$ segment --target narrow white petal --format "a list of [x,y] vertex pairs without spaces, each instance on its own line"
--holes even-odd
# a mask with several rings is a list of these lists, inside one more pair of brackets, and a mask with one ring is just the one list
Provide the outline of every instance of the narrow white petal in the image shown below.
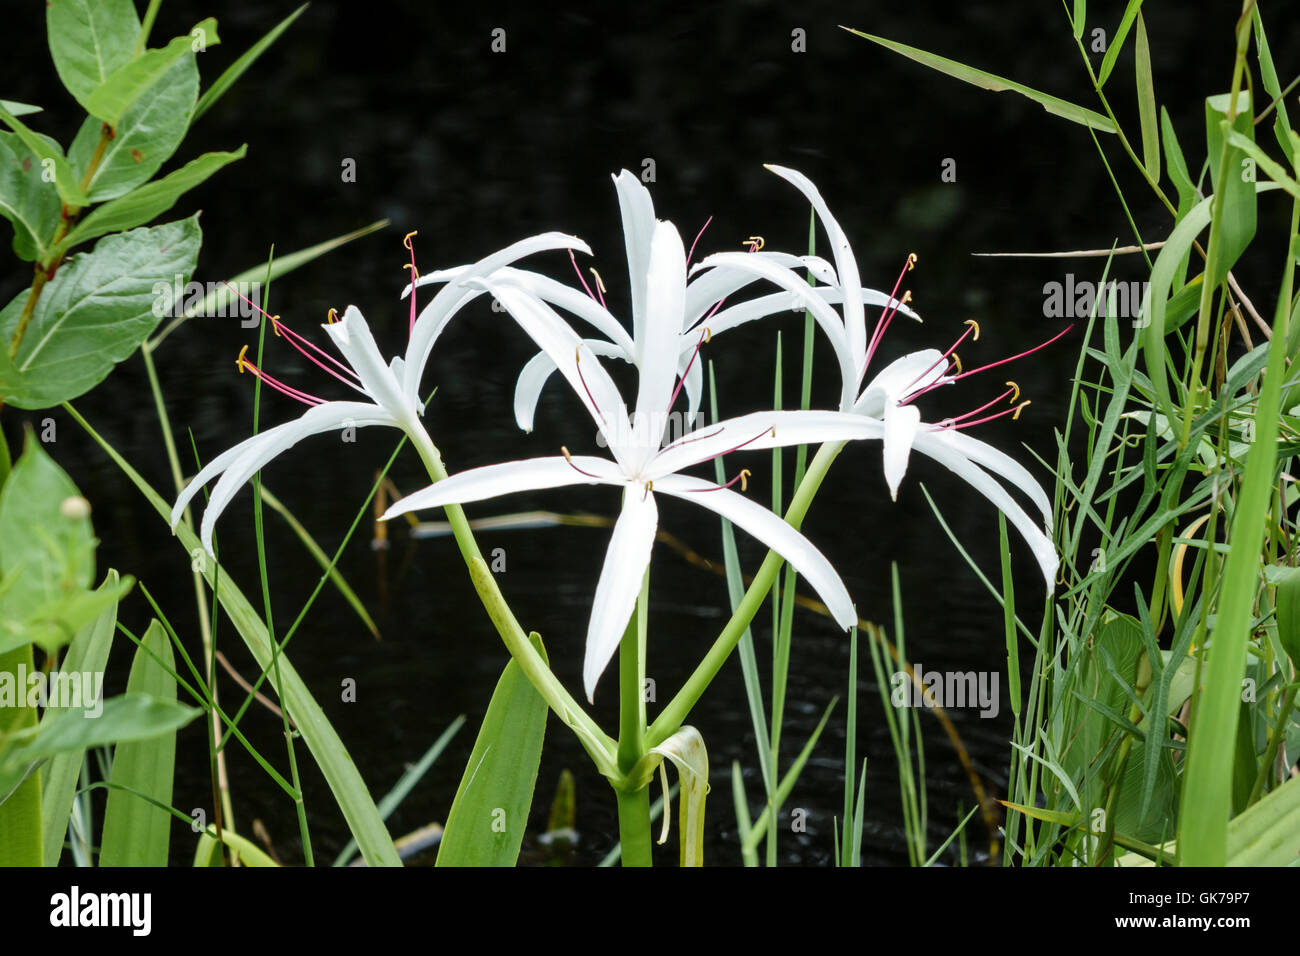
[[[802,297],[783,292],[763,296],[721,309],[706,320],[696,323],[695,328],[707,327],[713,336],[751,321],[782,312],[802,312],[805,308]],[[809,287],[813,292],[830,305],[840,304],[843,300],[842,289],[829,285]],[[901,306],[898,302],[887,295],[873,290],[863,290],[864,303],[884,307]],[[898,311],[920,321],[920,317],[903,305]]]
[[657,483],[660,476],[674,473],[733,451],[753,451],[804,444],[881,438],[884,432],[881,421],[855,414],[831,411],[768,411],[754,413],[703,426],[666,446],[648,466],[647,472]]
[[412,405],[417,401],[420,381],[433,346],[452,317],[471,300],[481,294],[483,290],[463,287],[460,283],[478,276],[489,274],[521,258],[537,252],[559,249],[576,249],[590,255],[590,249],[585,242],[575,237],[555,232],[547,232],[518,241],[482,259],[458,273],[458,280],[442,289],[420,313],[411,332],[406,351],[407,376],[406,387],[406,401]]
[[1042,487],[1029,471],[1013,458],[993,446],[955,429],[933,430],[931,435],[937,440],[951,445],[955,450],[984,468],[1006,479],[1030,497],[1038,508],[1049,531],[1052,526],[1052,507],[1050,499]]
[[578,484],[623,483],[625,479],[621,470],[609,460],[592,456],[573,456],[570,460],[559,456],[521,460],[480,467],[458,473],[410,494],[391,505],[380,519],[387,520],[407,512],[446,505],[474,502],[523,491],[555,488]]
[[592,352],[563,320],[545,303],[514,283],[492,278],[470,280],[489,289],[542,351],[546,352],[605,434],[612,452],[619,458],[631,437],[626,408],[613,381]]
[[899,486],[905,474],[911,449],[921,421],[920,410],[911,405],[903,406],[891,403],[886,406],[884,413],[883,458],[883,471],[892,499],[896,500]]
[[671,475],[655,480],[654,489],[695,503],[715,511],[781,555],[804,577],[825,603],[838,624],[846,629],[856,623],[857,617],[852,601],[840,577],[827,559],[809,540],[772,512],[741,495],[726,489],[719,489],[710,482],[684,475]]
[[669,222],[660,222],[655,227],[651,243],[644,322],[636,340],[640,349],[638,394],[634,427],[635,442],[646,457],[658,450],[667,422],[668,405],[676,382],[681,347],[682,309],[685,286],[685,251],[677,229]]
[[686,419],[686,428],[695,423],[700,409],[703,391],[702,359],[696,354],[692,362],[691,357],[695,351],[695,346],[691,346],[689,350],[683,349],[681,360],[685,378],[683,387],[688,399],[688,407]]
[[595,594],[588,630],[583,669],[584,688],[589,701],[593,701],[596,683],[617,650],[633,612],[650,558],[658,521],[658,514],[654,496],[637,484],[628,488],[624,495],[623,507],[615,524]]
[[656,225],[653,203],[649,192],[631,172],[624,170],[612,178],[615,183],[622,220],[632,299],[634,340],[641,344],[647,297],[647,279],[651,256],[651,247]]
[[1003,512],[1029,544],[1043,572],[1049,591],[1053,588],[1059,560],[1051,539],[1019,506],[995,479],[951,445],[932,433],[921,431],[914,438],[914,448],[946,466],[984,496]]
[[[523,367],[517,382],[514,398],[514,409],[518,426],[525,432],[533,431],[536,407],[542,390],[556,368],[555,363],[546,352],[539,352]],[[587,338],[584,342],[594,354],[623,359],[630,362],[630,357],[622,348],[607,342]]]
[[766,165],[767,169],[789,182],[802,192],[814,208],[829,239],[839,281],[839,285],[845,294],[845,326],[849,345],[855,355],[864,354],[867,342],[859,274],[855,258],[847,238],[814,184],[799,172],[782,166]]
[[359,310],[350,304],[340,320],[322,326],[341,354],[356,373],[369,397],[388,410],[395,419],[402,419],[415,410],[415,403],[406,404],[392,366],[385,363],[366,321]]
[[948,364],[940,351],[933,349],[924,349],[904,355],[890,363],[875,376],[863,391],[855,406],[855,411],[881,418],[887,405],[900,401],[919,391],[944,380]]
[[252,475],[281,453],[308,436],[350,425],[361,427],[371,425],[397,426],[396,420],[380,407],[368,403],[352,402],[329,402],[310,409],[298,419],[276,426],[248,439],[214,459],[189,483],[178,498],[171,515],[171,523],[174,528],[186,506],[204,485],[219,473],[221,477],[214,488],[201,521],[200,535],[204,548],[211,554],[211,540],[216,521],[235,494]]

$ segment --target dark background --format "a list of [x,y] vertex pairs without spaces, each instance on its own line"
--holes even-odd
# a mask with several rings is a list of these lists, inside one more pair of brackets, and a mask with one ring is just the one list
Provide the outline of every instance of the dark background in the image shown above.
[[[1103,260],[973,259],[972,252],[1097,248],[1134,241],[1089,132],[1011,93],[990,94],[941,75],[838,29],[839,23],[931,50],[1095,108],[1062,6],[1052,3],[769,3],[605,5],[597,12],[528,4],[315,3],[192,131],[168,169],[203,152],[249,144],[249,156],[183,199],[166,221],[203,209],[204,243],[196,279],[219,280],[278,255],[387,217],[392,225],[274,283],[272,309],[305,334],[334,306],[359,305],[389,355],[405,342],[401,236],[414,229],[421,271],[462,264],[544,229],[575,233],[590,242],[616,314],[627,314],[625,256],[611,173],[655,160],[655,209],[689,239],[713,215],[699,253],[733,249],[758,232],[776,249],[805,248],[808,210],[796,191],[761,168],[766,161],[797,167],[817,184],[853,243],[865,286],[889,289],[909,251],[920,259],[907,281],[926,326],[894,325],[880,359],[924,345],[945,348],[973,316],[985,334],[961,350],[968,367],[1020,351],[1057,332],[1062,322],[1043,317],[1044,282],[1098,278]],[[378,797],[459,713],[470,723],[389,822],[394,836],[444,818],[506,652],[485,619],[450,539],[410,542],[399,525],[382,560],[364,524],[339,564],[380,624],[378,644],[330,589],[322,594],[289,650]],[[890,621],[889,562],[898,562],[910,657],[930,670],[1006,670],[1001,614],[943,534],[919,490],[924,481],[964,544],[996,575],[997,511],[934,463],[916,455],[896,504],[889,501],[876,444],[849,448],[833,469],[804,527],[840,570],[864,617]],[[588,424],[558,380],[544,392],[533,436],[519,434],[510,411],[515,375],[534,350],[522,332],[478,302],[438,342],[424,381],[439,388],[425,421],[452,471],[590,442]],[[502,587],[524,626],[542,632],[560,679],[579,689],[583,634],[608,532],[565,528],[481,535],[483,550],[506,549]],[[58,409],[55,455],[93,504],[101,565],[137,575],[156,595],[193,650],[198,648],[188,557],[122,476]],[[156,353],[169,413],[185,455],[190,433],[205,461],[251,433],[252,379],[235,374],[234,357],[254,333],[217,318],[191,321]],[[1228,89],[1236,3],[1146,3],[1157,99],[1167,105],[1194,174],[1204,159],[1203,97]],[[319,436],[269,466],[265,481],[332,553],[398,434],[370,428],[352,446]],[[982,405],[1013,375],[1033,405],[1018,422],[996,421],[976,433],[1051,479],[1033,455],[1052,460],[1081,340],[1079,328],[1061,344],[1001,373],[973,379],[926,411],[941,416]],[[659,547],[654,557],[649,672],[666,702],[725,622],[723,583]],[[740,760],[755,814],[761,791],[739,666],[730,661],[694,714],[714,767],[706,856],[713,863],[738,863],[728,772]],[[7,2],[0,95],[46,107],[30,124],[68,143],[82,116],[59,84],[44,44],[43,4]],[[796,612],[783,770],[847,680],[848,642],[827,619]],[[76,407],[161,490],[172,491],[144,369],[133,357]],[[862,644],[858,752],[868,757],[866,862],[906,863],[894,757]],[[776,329],[785,333],[787,383],[796,381],[803,319],[794,315],[731,333],[711,346],[725,416],[770,402]],[[578,862],[594,862],[617,840],[613,798],[565,727],[551,720],[526,851],[531,851],[562,768],[577,774]],[[842,801],[843,701],[786,808],[807,809],[807,833],[782,833],[781,862],[827,865]],[[199,57],[204,86],[295,6],[176,2],[165,3],[151,39],[156,46],[214,14],[223,42]],[[292,804],[240,749],[229,749],[238,828],[261,818],[286,862],[302,859]],[[931,848],[942,841],[975,799],[937,722],[924,713]],[[319,572],[278,518],[267,514],[270,573],[278,628],[295,617]],[[1004,672],[1000,717],[952,714],[989,788],[1003,796],[1011,727]],[[243,493],[219,523],[224,565],[255,603],[260,599],[248,493]],[[327,787],[302,746],[298,748],[317,859],[329,860],[348,835]],[[1098,134],[1147,241],[1162,238],[1170,223],[1111,136]],[[180,735],[175,806],[210,805],[203,732],[198,721]],[[470,508],[471,516],[537,508],[614,514],[615,491],[523,495]],[[660,524],[705,557],[720,558],[718,526],[700,512],[665,501]],[[280,342],[268,338],[267,369],[295,386],[335,399],[342,391]],[[1263,3],[1283,84],[1297,70],[1297,38],[1284,4]],[[1130,40],[1106,89],[1125,129],[1138,142]],[[1043,582],[1018,537],[1013,561],[1023,618],[1037,626]],[[283,771],[278,719],[253,707],[243,727]],[[1247,262],[1237,272],[1263,310],[1277,280]],[[831,404],[839,385],[819,335],[816,400]],[[1089,23],[1113,37],[1124,3],[1089,3]],[[217,641],[246,674],[253,666],[232,628],[222,624]],[[392,471],[404,493],[426,483],[413,453]],[[275,394],[264,397],[263,423],[289,420],[300,408]],[[754,622],[764,682],[770,663],[770,613]],[[146,602],[131,595],[121,617],[138,634],[149,622]],[[614,680],[599,686],[596,716],[615,727]],[[0,274],[4,300],[30,281],[22,263]],[[23,423],[46,415],[4,410],[11,446]],[[978,817],[968,831],[976,860],[988,841]],[[1129,256],[1112,274],[1142,280],[1141,260]],[[571,278],[560,254],[528,263]],[[740,536],[744,567],[754,569],[763,552]],[[191,837],[177,826],[173,855],[188,860]],[[358,702],[340,703],[340,681],[356,678]],[[108,680],[126,680],[125,639]],[[506,52],[490,52],[495,27],[506,29]],[[791,51],[794,29],[806,30],[807,53]],[[356,182],[342,182],[343,160],[356,160]],[[947,158],[956,160],[956,183],[939,178]],[[1280,228],[1264,205],[1260,232]],[[658,859],[675,861],[675,834]]]

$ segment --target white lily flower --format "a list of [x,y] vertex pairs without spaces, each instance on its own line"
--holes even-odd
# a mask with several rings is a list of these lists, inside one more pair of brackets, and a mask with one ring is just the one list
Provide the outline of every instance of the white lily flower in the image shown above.
[[[648,346],[647,311],[650,249],[657,222],[650,193],[635,175],[625,169],[613,177],[622,219],[632,306],[632,334],[606,309],[603,286],[598,279],[594,293],[579,269],[578,275],[586,294],[542,274],[503,267],[496,278],[508,279],[540,299],[567,312],[589,324],[604,337],[583,339],[594,355],[622,360],[642,369]],[[683,274],[682,310],[676,344],[677,370],[688,402],[686,422],[694,422],[702,399],[702,368],[695,358],[706,330],[709,337],[782,309],[803,308],[803,303],[779,294],[736,305],[719,312],[724,298],[759,278],[751,272],[717,268],[688,284]],[[809,267],[828,283],[806,293],[825,306],[842,302],[846,291],[839,287],[830,264],[816,257],[797,257],[781,253],[733,253],[764,265],[770,271],[788,273],[788,280],[808,289],[807,283],[790,270]],[[545,385],[557,367],[546,351],[541,351],[523,367],[517,382],[514,403],[517,424],[525,431],[532,431],[537,403]],[[440,282],[462,288],[473,285],[465,268],[438,271],[418,278],[414,286]],[[874,305],[901,305],[886,295],[872,290],[853,289],[849,297]],[[463,294],[478,295],[481,289]]]
[[[269,387],[311,407],[300,418],[262,431],[214,458],[189,483],[174,504],[170,524],[175,527],[189,502],[207,482],[220,475],[206,508],[200,527],[201,542],[210,555],[215,522],[243,484],[274,458],[308,436],[343,428],[381,425],[400,428],[413,438],[424,433],[419,421],[424,409],[418,398],[421,377],[436,338],[453,315],[469,300],[462,289],[444,289],[417,318],[412,300],[409,339],[405,357],[395,357],[386,364],[360,311],[350,304],[341,319],[322,326],[343,358],[342,362],[280,321],[278,316],[266,316],[275,331],[307,359],[360,394],[364,401],[328,401],[283,383],[246,359],[247,346],[240,354],[237,364],[240,371],[250,371]],[[551,249],[571,248],[588,249],[579,239],[558,233],[547,233],[527,238],[460,270],[465,277],[489,274],[528,254]]]
[[498,299],[568,380],[597,423],[614,459],[568,454],[496,464],[459,473],[405,497],[387,510],[384,519],[419,509],[484,500],[509,493],[582,484],[606,484],[623,488],[623,498],[596,589],[587,637],[582,678],[588,698],[619,645],[635,605],[650,557],[658,523],[657,493],[699,503],[736,524],[784,557],[814,587],[840,626],[847,628],[857,621],[852,602],[840,578],[821,551],[777,515],[728,488],[748,474],[743,471],[724,486],[678,472],[730,452],[863,437],[876,426],[865,419],[833,412],[762,412],[723,422],[660,447],[669,411],[677,396],[678,348],[686,266],[681,240],[671,223],[655,223],[645,263],[642,338],[644,343],[635,418],[631,422],[615,385],[590,348],[524,280],[500,273],[473,281]]
[[[847,238],[814,184],[796,170],[768,165],[768,169],[797,187],[812,205],[830,241],[835,268],[820,258],[794,261],[766,260],[735,253],[722,253],[707,257],[695,271],[714,270],[718,273],[706,294],[727,294],[748,280],[764,278],[786,290],[723,311],[710,319],[710,327],[733,320],[748,321],[785,307],[791,298],[809,310],[832,343],[841,369],[841,410],[879,422],[882,441],[884,473],[891,495],[895,500],[913,448],[945,465],[1002,510],[1029,544],[1051,588],[1059,561],[1050,536],[1052,517],[1050,499],[1030,473],[1003,452],[965,434],[961,430],[1007,414],[1018,416],[1027,401],[997,413],[981,414],[1005,399],[1018,402],[1020,389],[1012,381],[1000,396],[971,412],[934,423],[924,422],[914,400],[933,390],[1039,350],[1069,332],[1068,328],[1035,349],[964,372],[954,350],[972,333],[978,339],[979,327],[974,321],[946,352],[926,349],[907,354],[886,366],[863,386],[870,364],[893,317],[900,313],[919,319],[907,306],[911,293],[896,297],[904,275],[916,264],[911,255],[889,296],[862,288],[855,257]],[[1046,532],[1019,507],[989,472],[1010,482],[1030,497],[1041,513]],[[828,300],[791,270],[799,266],[809,268],[818,280],[840,290],[842,315],[831,308]],[[882,314],[868,337],[865,307],[883,306]],[[703,277],[691,285],[701,287]]]

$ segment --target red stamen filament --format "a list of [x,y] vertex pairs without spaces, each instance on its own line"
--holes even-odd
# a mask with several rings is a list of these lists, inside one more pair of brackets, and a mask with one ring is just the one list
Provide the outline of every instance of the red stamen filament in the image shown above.
[[867,348],[864,367],[869,367],[876,349],[899,306],[904,302],[910,301],[910,294],[905,294],[904,299],[898,300],[897,294],[906,273],[914,268],[917,258],[916,253],[910,253],[902,269],[890,294],[890,298],[895,304],[891,306],[886,306],[877,322]]
[[237,366],[240,372],[248,370],[263,383],[286,396],[310,406],[323,404],[324,400],[287,385],[281,382],[259,368],[246,358],[248,346],[244,345],[237,359]]
[[976,426],[1010,415],[1017,420],[1022,410],[1032,402],[1027,400],[1011,408],[978,419],[957,423],[959,419],[949,419],[935,425],[934,430],[956,429],[958,430]]
[[689,490],[696,493],[703,493],[726,489],[731,487],[738,482],[740,482],[742,492],[747,491],[747,481],[751,474],[750,469],[742,469],[737,475],[727,482],[710,488],[690,489]]
[[[954,358],[955,365],[960,375],[961,369],[960,361],[954,354],[956,349],[969,336],[973,334],[976,341],[979,336],[979,325],[974,319],[966,320],[966,330],[941,357],[914,379],[905,387],[904,392],[910,390],[912,386],[926,377],[941,363],[946,361],[950,356]],[[938,383],[933,383],[929,386],[907,397],[898,403],[905,404],[922,394],[937,386]]]
[[710,340],[710,333],[708,328],[704,328],[700,338],[683,373],[679,378],[675,389],[668,404],[668,408],[670,411],[677,399],[684,385],[686,378],[691,368],[703,345]]
[[412,238],[419,233],[413,231],[404,236],[403,245],[411,252],[411,260],[409,266],[411,273],[410,300],[410,312],[408,338],[412,331],[416,320],[416,284],[420,277],[416,266]]
[[578,467],[572,460],[571,455],[566,446],[562,446],[561,449],[562,454],[567,463],[576,471],[585,476],[592,478],[600,481],[599,477]]
[[[714,316],[721,308],[726,301],[726,297],[724,297],[714,304],[707,314],[704,315],[694,327],[699,327],[702,323],[706,322]],[[765,243],[762,237],[752,237],[744,243],[749,246],[749,252],[753,253],[762,249]]]
[[[233,292],[269,320],[276,334],[287,339],[291,346],[315,365],[345,384],[358,391],[363,391],[359,379],[350,368],[298,333],[279,320],[278,316],[271,315],[230,286]],[[342,374],[334,369],[341,370]]]
[[580,367],[580,346],[575,351],[575,369],[585,392],[592,407],[596,412],[600,418],[602,425],[606,424],[605,419],[586,382]]
[[960,379],[1016,360],[1032,354],[1045,348],[1061,338],[1073,329],[1073,323],[1050,339],[1026,351],[980,367],[959,373],[956,378]]
[[1012,383],[1008,383],[1011,387],[992,400],[977,408],[963,414],[943,420],[939,424],[945,427],[960,426],[957,424],[977,415],[1009,398],[1014,402],[1019,396],[1019,388]]
[[710,215],[697,234],[691,246],[686,258],[686,262],[688,270],[693,259],[693,254],[700,239],[711,222],[713,217]]
[[574,252],[570,249],[569,254],[571,262],[578,277],[582,285],[589,297],[595,301],[600,301],[591,289],[577,264]]

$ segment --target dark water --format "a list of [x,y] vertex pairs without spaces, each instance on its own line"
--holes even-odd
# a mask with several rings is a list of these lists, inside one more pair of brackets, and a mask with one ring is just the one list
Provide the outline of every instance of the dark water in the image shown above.
[[[626,314],[624,250],[610,173],[654,159],[656,209],[688,238],[712,215],[702,252],[731,249],[758,232],[775,248],[803,249],[808,212],[795,191],[760,167],[772,161],[800,168],[817,183],[852,240],[866,285],[888,288],[909,251],[920,257],[908,281],[927,326],[890,331],[883,358],[923,345],[947,347],[969,316],[980,320],[985,336],[961,353],[969,365],[1022,350],[1061,328],[1043,314],[1043,283],[1098,276],[1101,260],[979,259],[973,251],[1098,248],[1133,241],[1089,134],[1012,95],[975,91],[836,29],[842,23],[970,61],[1090,106],[1087,84],[1059,4],[931,3],[631,5],[594,14],[539,5],[316,3],[193,133],[178,158],[248,142],[250,154],[180,203],[177,216],[204,209],[199,280],[219,280],[265,259],[271,243],[282,254],[386,217],[393,225],[275,283],[273,309],[304,332],[332,306],[359,305],[390,355],[405,336],[401,236],[415,229],[422,270],[461,264],[543,229],[573,232],[591,243],[617,314]],[[332,591],[324,592],[290,646],[290,657],[325,708],[378,797],[459,713],[470,723],[389,822],[395,836],[444,817],[506,652],[484,618],[450,539],[409,542],[400,526],[381,559],[364,525],[339,563],[383,630],[377,644]],[[881,479],[878,445],[849,448],[832,471],[804,528],[835,563],[865,617],[890,620],[889,562],[899,563],[910,656],[930,670],[1005,670],[1001,614],[943,535],[919,489],[925,481],[965,544],[990,573],[996,570],[996,510],[919,455],[895,504]],[[508,320],[483,308],[468,310],[437,346],[425,382],[439,387],[425,420],[452,470],[574,446],[578,407],[559,382],[546,390],[532,437],[512,425],[513,379],[533,348]],[[524,625],[543,634],[559,677],[579,689],[582,637],[608,534],[596,528],[483,534],[481,546],[507,552],[502,587]],[[146,582],[194,650],[198,644],[187,558],[128,484],[66,416],[59,412],[55,454],[94,505],[102,561]],[[157,356],[172,423],[207,459],[251,433],[252,379],[235,374],[234,356],[251,335],[229,319],[201,319],[169,338]],[[272,464],[265,481],[332,552],[398,435],[370,428],[348,447],[321,436]],[[1194,164],[1203,156],[1200,98],[1228,85],[1232,4],[1213,4],[1211,17],[1150,13],[1156,84]],[[660,547],[654,558],[649,672],[666,701],[724,624],[722,582]],[[706,854],[712,862],[738,863],[728,770],[739,759],[756,813],[761,788],[738,664],[731,661],[690,719],[708,741],[714,776]],[[845,693],[849,642],[828,620],[797,612],[782,767],[797,753],[832,696]],[[1030,450],[1052,459],[1077,353],[1078,333],[1012,373],[1034,406],[1016,423],[993,422],[979,435],[1032,465]],[[143,366],[134,358],[77,406],[160,488],[171,489]],[[868,756],[866,862],[906,863],[894,758],[863,646],[858,754]],[[842,799],[843,702],[786,808],[807,810],[807,832],[782,835],[782,863],[828,864]],[[770,402],[776,329],[783,331],[792,382],[803,320],[793,316],[731,333],[712,347],[724,415]],[[568,732],[552,720],[532,823],[539,830],[562,768],[577,774],[578,863],[598,860],[617,837],[612,796]],[[47,107],[35,126],[69,141],[76,118],[42,47],[38,7],[10,11],[3,95]],[[200,59],[205,84],[294,5],[245,7],[175,2],[163,6],[156,41],[215,13],[224,43]],[[246,754],[229,750],[239,828],[260,818],[286,861],[302,859],[292,805]],[[932,846],[942,840],[975,798],[936,721],[924,714]],[[276,625],[282,632],[316,582],[315,566],[273,515],[267,538]],[[1011,721],[1003,680],[1001,716],[952,715],[988,787],[1002,795]],[[248,494],[228,510],[219,529],[229,573],[259,603]],[[317,859],[330,859],[347,835],[326,785],[299,746]],[[516,496],[470,509],[472,516],[534,508],[614,514],[613,489]],[[175,805],[184,809],[211,804],[203,736],[197,723],[181,734]],[[661,525],[705,557],[720,558],[718,526],[700,512],[665,502]],[[1148,240],[1168,225],[1109,136],[1104,143]],[[338,398],[328,381],[275,342],[267,366],[292,384]],[[254,707],[243,728],[279,769],[287,765],[277,719]],[[1013,560],[1025,619],[1039,620],[1042,578],[1019,542]],[[1108,87],[1122,121],[1136,131],[1128,52]],[[1002,376],[968,382],[946,415],[980,405],[1001,389]],[[817,397],[833,402],[835,370],[819,339]],[[392,472],[403,492],[425,483],[413,454]],[[1297,52],[1275,24],[1275,57],[1286,82]],[[770,613],[754,624],[761,668],[770,671]],[[252,663],[226,625],[217,641],[244,672]],[[134,595],[121,616],[137,633],[148,623],[147,605]],[[612,679],[597,696],[597,719],[615,727]],[[263,422],[287,421],[299,408],[271,395]],[[0,280],[5,300],[27,281],[21,268]],[[7,435],[40,416],[5,410]],[[762,552],[741,536],[745,568],[755,568]],[[969,829],[973,854],[988,843],[978,820]],[[339,700],[344,678],[357,680],[358,702]],[[568,264],[554,254],[539,262],[564,279]],[[793,30],[806,30],[807,53],[791,52]],[[506,52],[491,53],[492,30],[505,29]],[[943,160],[956,160],[956,182],[940,181]],[[189,855],[189,834],[176,831],[176,856]],[[356,160],[356,182],[342,182],[344,160]],[[1141,279],[1139,264],[1127,260],[1117,274]],[[1112,33],[1120,6],[1102,12]]]

